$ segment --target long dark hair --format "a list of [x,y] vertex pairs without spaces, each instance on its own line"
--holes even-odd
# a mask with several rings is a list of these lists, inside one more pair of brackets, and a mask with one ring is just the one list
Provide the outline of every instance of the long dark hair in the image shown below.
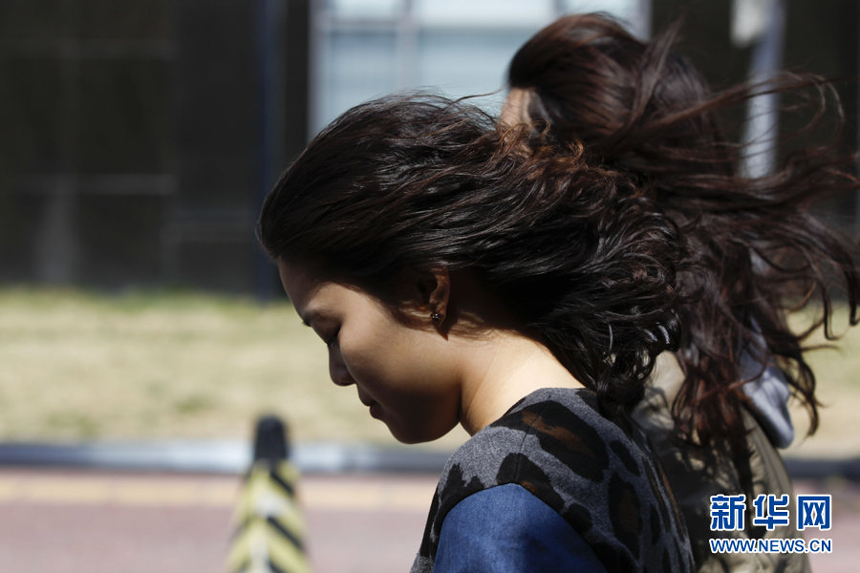
[[[767,83],[746,83],[714,94],[692,65],[671,50],[679,30],[677,23],[651,43],[638,40],[611,18],[600,15],[573,15],[558,20],[535,34],[514,56],[508,72],[509,86],[529,92],[527,111],[537,134],[584,146],[589,162],[623,172],[636,181],[635,187],[661,204],[680,230],[685,253],[677,274],[677,287],[685,302],[680,313],[686,335],[678,356],[686,377],[672,409],[677,424],[689,439],[705,443],[716,433],[730,436],[737,447],[745,431],[739,408],[747,399],[741,387],[746,380],[738,368],[741,354],[753,356],[764,368],[771,363],[782,368],[792,389],[809,410],[812,433],[818,425],[815,377],[803,355],[805,338],[822,324],[829,339],[832,312],[830,288],[838,278],[845,288],[852,324],[856,324],[860,283],[851,242],[820,223],[808,210],[812,200],[858,189],[858,180],[850,174],[855,158],[838,152],[835,144],[794,151],[773,174],[757,178],[745,177],[738,168],[744,148],[724,135],[725,111],[765,92],[799,94],[811,122],[794,135],[803,136],[835,115],[837,129],[844,121],[832,86],[817,76],[784,75]],[[808,329],[798,333],[789,328],[787,314],[817,300],[822,309]]]
[[629,187],[636,184],[621,172],[589,166],[581,152],[562,153],[548,146],[525,154],[522,139],[529,134],[498,128],[494,119],[474,107],[440,98],[411,96],[384,98],[351,109],[321,132],[279,180],[264,203],[258,227],[261,242],[273,259],[306,262],[341,280],[356,284],[388,301],[399,276],[441,269],[470,271],[515,317],[515,329],[545,344],[580,381],[597,391],[600,406],[610,413],[618,413],[638,402],[656,354],[677,347],[678,335],[674,271],[680,256],[675,226],[654,203]]

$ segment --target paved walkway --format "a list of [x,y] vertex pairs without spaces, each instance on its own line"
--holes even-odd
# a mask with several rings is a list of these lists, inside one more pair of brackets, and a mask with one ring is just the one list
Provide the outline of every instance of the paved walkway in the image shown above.
[[[0,561],[3,571],[39,573],[133,573],[205,571],[223,571],[232,531],[231,514],[241,483],[238,478],[227,476],[90,472],[2,468],[0,472]],[[381,573],[408,571],[419,540],[436,480],[435,476],[361,475],[329,476],[307,475],[298,486],[307,522],[306,539],[315,573]],[[833,554],[813,556],[813,571],[828,573],[855,572],[860,558],[860,485],[848,481],[798,481],[797,493],[832,493],[835,523],[826,536],[833,540]],[[814,537],[826,537],[816,531]]]
[[[37,573],[142,573],[216,572],[223,571],[233,528],[230,520],[241,482],[236,476],[138,474],[4,468],[0,472],[0,562],[2,571]],[[420,539],[436,480],[434,476],[354,476],[350,477],[305,476],[298,487],[307,523],[306,540],[314,572],[407,572]]]

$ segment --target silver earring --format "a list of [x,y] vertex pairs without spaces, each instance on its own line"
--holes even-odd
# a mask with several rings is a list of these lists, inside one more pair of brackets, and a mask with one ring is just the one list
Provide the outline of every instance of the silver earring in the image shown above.
[[433,322],[441,322],[444,318],[445,317],[441,314],[436,312],[432,312],[434,313],[431,313],[430,317]]

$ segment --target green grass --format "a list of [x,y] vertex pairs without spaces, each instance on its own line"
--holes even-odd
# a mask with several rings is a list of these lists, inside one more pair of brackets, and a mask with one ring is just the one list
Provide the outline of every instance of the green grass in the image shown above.
[[[136,292],[107,296],[77,290],[0,289],[0,440],[44,440],[186,438],[248,438],[255,418],[272,412],[288,419],[295,440],[346,440],[394,443],[385,426],[369,417],[351,389],[337,388],[328,379],[325,346],[301,323],[288,303],[260,305],[246,298],[183,293],[156,293]],[[456,435],[439,445],[445,448],[463,438]]]
[[[185,293],[130,292],[111,296],[72,290],[0,288],[0,440],[47,440],[187,438],[249,438],[256,416],[272,412],[288,419],[293,439],[359,441],[394,444],[385,426],[369,417],[352,389],[335,387],[328,379],[325,347],[300,321],[286,301],[262,306],[247,298]],[[860,329],[850,329],[836,350],[823,350],[809,354],[818,377],[822,403],[822,424],[818,433],[792,450],[801,455],[858,455],[860,451]],[[463,441],[465,433],[458,430],[434,445],[450,449]],[[797,421],[802,430],[804,415],[799,410]],[[838,325],[846,323],[843,312]]]
[[[820,419],[819,429],[813,436],[804,438],[808,417],[805,411],[795,406],[793,413],[799,437],[789,450],[790,454],[815,457],[860,456],[860,327],[849,328],[847,308],[841,307],[836,310],[832,331],[841,337],[832,343],[833,347],[807,352],[807,359],[816,375],[818,398],[822,405],[819,409]],[[820,330],[809,339],[810,344],[828,344]],[[809,315],[794,316],[793,325],[801,326]]]

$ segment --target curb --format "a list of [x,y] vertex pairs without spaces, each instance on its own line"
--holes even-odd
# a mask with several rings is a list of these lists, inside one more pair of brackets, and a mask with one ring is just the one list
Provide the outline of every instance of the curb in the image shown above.
[[[244,474],[253,462],[253,448],[248,440],[211,440],[195,441],[171,440],[152,442],[101,442],[70,444],[30,443],[0,443],[0,466],[32,466],[130,471]],[[297,444],[291,450],[290,459],[301,473],[332,474],[353,472],[366,473],[420,473],[439,474],[451,452],[376,446],[365,444],[348,444],[322,442]]]
[[790,477],[795,480],[800,479],[823,479],[837,477],[860,483],[860,457],[837,459],[825,458],[821,459],[811,458],[790,458],[784,459],[785,466]]
[[[69,444],[31,443],[0,443],[0,466],[32,466],[131,471],[231,474],[244,475],[253,461],[252,445],[246,440],[171,440],[151,442],[134,441],[124,442],[101,442]],[[300,472],[310,474],[371,473],[439,474],[451,452],[414,448],[326,442],[298,443],[292,448],[291,460]],[[860,457],[840,459],[788,458],[784,460],[789,475],[794,479],[820,479],[839,477],[860,483]]]

